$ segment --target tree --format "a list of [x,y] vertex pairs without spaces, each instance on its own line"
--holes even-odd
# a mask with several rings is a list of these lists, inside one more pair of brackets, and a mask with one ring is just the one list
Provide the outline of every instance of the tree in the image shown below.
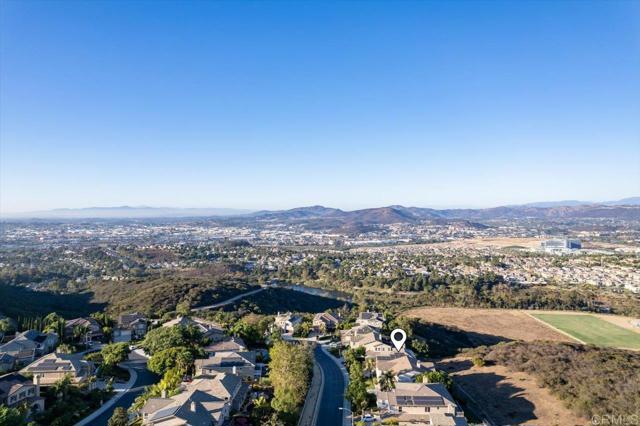
[[4,405],[0,405],[0,425],[5,426],[25,426],[25,418],[24,414],[19,410],[15,408],[10,408]]
[[429,345],[424,340],[417,338],[415,338],[411,340],[411,345],[410,343],[411,348],[418,357],[423,358],[427,358],[429,355]]
[[193,367],[194,361],[194,357],[191,351],[185,347],[176,347],[167,349],[157,352],[149,359],[147,368],[151,371],[159,375],[163,375],[168,369],[175,367],[186,373]]
[[392,391],[395,387],[395,375],[393,371],[389,370],[382,373],[379,378],[378,383],[382,391]]
[[13,330],[13,326],[8,318],[4,318],[0,319],[0,342],[4,338],[5,334]]
[[270,372],[269,377],[274,388],[274,397],[272,401],[272,407],[277,411],[290,414],[295,412],[304,400],[308,387],[312,364],[311,357],[311,351],[307,345],[295,345],[280,341],[274,344],[269,352],[271,361],[269,362]]
[[76,325],[73,329],[73,337],[74,341],[80,342],[84,342],[84,340],[87,335],[90,331],[90,330],[87,326],[83,325]]
[[117,407],[108,422],[108,426],[128,426],[128,416],[126,410],[122,407]]
[[449,389],[451,388],[453,381],[446,371],[434,370],[436,371],[430,371],[423,374],[419,376],[419,380],[424,383],[440,383],[444,385]]
[[147,354],[152,355],[157,352],[171,348],[180,347],[187,347],[195,351],[195,347],[200,344],[203,335],[194,327],[175,326],[173,327],[162,327],[154,329],[148,332],[141,345]]
[[176,305],[176,312],[178,316],[180,316],[185,317],[190,315],[191,311],[190,307],[190,303],[187,301],[182,301]]
[[253,406],[251,410],[251,415],[254,424],[263,424],[267,422],[269,418],[272,411],[269,401],[263,396],[260,396],[252,401]]
[[127,343],[117,343],[105,345],[102,349],[100,353],[102,357],[103,361],[103,367],[113,367],[122,362],[126,360],[128,355],[130,351],[129,347]]
[[349,383],[346,394],[347,399],[349,399],[353,407],[358,411],[364,412],[368,405],[367,385],[364,379],[362,365],[358,362],[353,362],[350,368],[349,375]]

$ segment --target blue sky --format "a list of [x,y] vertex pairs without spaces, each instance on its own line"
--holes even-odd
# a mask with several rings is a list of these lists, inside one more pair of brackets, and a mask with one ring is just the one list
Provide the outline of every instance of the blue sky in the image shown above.
[[484,206],[557,199],[607,200],[640,194],[640,3],[631,1],[451,2],[251,2],[37,1],[4,1],[0,10],[0,211],[11,212],[64,207],[131,205],[198,207],[280,208],[320,204],[349,209],[394,204],[422,206]]

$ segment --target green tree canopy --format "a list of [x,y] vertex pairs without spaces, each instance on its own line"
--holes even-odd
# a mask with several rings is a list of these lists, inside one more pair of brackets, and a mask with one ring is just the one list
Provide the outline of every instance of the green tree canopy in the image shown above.
[[271,361],[269,362],[270,372],[269,376],[274,389],[274,397],[272,401],[272,407],[279,412],[288,413],[294,413],[303,402],[308,388],[312,363],[311,358],[311,352],[308,346],[291,344],[281,341],[274,344],[269,353]]
[[176,367],[184,373],[188,372],[193,367],[194,361],[194,356],[190,349],[183,347],[173,347],[157,352],[149,359],[147,367],[151,371],[159,375],[163,375],[169,369]]

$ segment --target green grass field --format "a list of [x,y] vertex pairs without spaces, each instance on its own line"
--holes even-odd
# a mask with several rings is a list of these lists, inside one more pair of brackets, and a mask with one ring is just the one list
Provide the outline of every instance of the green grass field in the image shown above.
[[640,334],[623,328],[591,315],[551,314],[532,314],[537,318],[562,331],[584,342],[600,346],[627,348],[640,350]]

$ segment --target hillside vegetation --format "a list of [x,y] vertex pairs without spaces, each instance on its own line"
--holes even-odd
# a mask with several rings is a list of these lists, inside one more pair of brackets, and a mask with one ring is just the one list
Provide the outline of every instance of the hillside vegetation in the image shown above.
[[526,342],[499,343],[494,346],[477,348],[470,352],[474,356],[480,356],[486,361],[505,366],[513,370],[525,372],[534,376],[542,387],[546,387],[576,413],[589,418],[595,415],[599,416],[615,414],[631,421],[640,411],[640,353],[616,349],[596,347],[570,343]]

